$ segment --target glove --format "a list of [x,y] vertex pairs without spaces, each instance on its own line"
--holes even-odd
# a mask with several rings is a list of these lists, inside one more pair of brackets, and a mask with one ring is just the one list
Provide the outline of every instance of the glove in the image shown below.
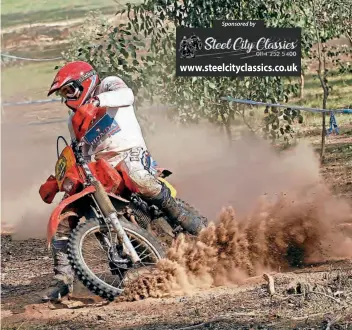
[[87,103],[79,107],[72,118],[72,125],[77,141],[80,141],[84,136],[92,123],[96,117],[97,113],[98,113],[99,109],[94,103]]

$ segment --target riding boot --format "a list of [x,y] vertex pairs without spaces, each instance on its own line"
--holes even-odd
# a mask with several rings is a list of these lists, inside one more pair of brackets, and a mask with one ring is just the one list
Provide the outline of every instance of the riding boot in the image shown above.
[[62,239],[52,239],[52,251],[54,262],[54,272],[55,274],[51,283],[48,289],[43,292],[42,299],[44,301],[59,301],[65,296],[72,292],[73,288],[74,273],[72,268],[69,262],[67,254],[67,245],[68,241],[67,237]]
[[193,235],[198,235],[201,229],[205,228],[205,225],[200,217],[192,214],[181,207],[171,195],[170,189],[164,184],[162,184],[162,188],[160,193],[156,196],[151,198],[144,198],[146,202],[147,202],[156,206],[165,213],[171,223],[169,224],[179,225],[188,232]]

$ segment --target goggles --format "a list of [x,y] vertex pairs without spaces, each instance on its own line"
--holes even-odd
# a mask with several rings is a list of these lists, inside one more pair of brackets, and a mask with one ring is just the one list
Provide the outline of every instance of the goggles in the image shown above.
[[57,94],[66,100],[76,100],[80,97],[81,93],[81,90],[77,82],[74,81],[67,84],[60,88],[57,92]]

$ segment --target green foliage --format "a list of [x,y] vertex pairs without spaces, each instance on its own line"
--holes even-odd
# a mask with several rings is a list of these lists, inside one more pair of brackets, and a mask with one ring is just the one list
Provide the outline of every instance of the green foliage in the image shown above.
[[[177,26],[194,27],[210,27],[213,19],[264,19],[267,27],[302,27],[302,53],[304,57],[312,56],[311,48],[316,39],[316,27],[313,23],[313,13],[311,4],[302,0],[297,1],[279,0],[146,0],[141,4],[127,4],[126,8],[116,13],[127,22],[115,27],[110,26],[94,17],[95,21],[88,19],[88,24],[72,38],[72,46],[65,55],[66,60],[81,59],[92,63],[102,75],[116,74],[121,75],[133,88],[139,102],[157,97],[165,104],[171,107],[176,117],[183,122],[197,122],[203,117],[212,122],[228,127],[239,118],[245,122],[245,116],[236,105],[218,101],[222,96],[273,102],[286,102],[290,96],[297,94],[299,86],[291,79],[280,77],[175,77],[175,70],[175,31]],[[266,117],[264,125],[270,127],[269,131],[272,137],[286,139],[287,134],[292,134],[292,122],[299,117],[299,123],[303,118],[300,114],[296,115],[288,110],[285,115]],[[321,37],[327,40],[337,35],[339,30],[335,26],[322,33]],[[267,137],[268,130],[263,130]],[[87,25],[92,28],[86,30]]]
[[98,35],[105,35],[109,33],[110,27],[100,11],[93,11],[88,14],[80,27],[72,32],[71,33],[68,41],[69,45],[68,49],[61,54],[66,62],[76,60],[83,59],[90,62],[89,56],[84,57],[80,55],[79,49],[83,48],[87,50],[89,47],[93,47],[98,44],[97,39]]
[[347,62],[347,66],[341,60],[341,55],[351,55],[351,47],[343,47],[339,46],[329,47],[324,43],[335,38],[341,37],[343,35],[348,36],[352,44],[351,33],[352,35],[352,8],[350,0],[311,0],[308,2],[304,0],[298,0],[296,3],[298,10],[297,15],[300,15],[305,22],[304,34],[311,42],[305,45],[305,41],[302,46],[305,46],[305,56],[318,62],[320,56],[315,48],[313,51],[311,47],[314,44],[319,43],[323,45],[322,50],[323,54],[321,54],[323,58],[333,64],[334,68],[338,68],[342,74],[350,69],[350,66]]
[[82,27],[72,34],[69,49],[63,55],[65,61],[82,60],[92,64],[100,74],[101,78],[111,75],[119,75],[125,80],[139,97],[140,102],[143,90],[148,81],[148,67],[151,63],[147,61],[142,63],[140,54],[146,49],[146,43],[141,40],[131,32],[131,24],[122,23],[115,27],[109,24],[100,12],[91,12]]
[[[330,51],[325,42],[334,38],[339,37],[343,34],[347,35],[352,43],[350,35],[351,31],[351,14],[352,10],[350,1],[324,0],[317,1],[313,0],[308,1],[310,6],[306,8],[306,3],[299,1],[302,14],[306,17],[307,25],[307,30],[313,35],[312,39],[317,43],[317,48],[309,57],[315,60],[318,65],[317,72],[321,87],[323,91],[322,108],[327,110],[327,102],[331,89],[328,82],[329,71],[328,66],[329,61],[340,66],[340,72],[344,72],[345,68],[341,63],[339,55],[341,55],[341,50]],[[322,119],[321,146],[320,157],[322,162],[324,161],[325,149],[326,125],[326,113],[322,113]]]
[[[153,69],[152,75],[156,77],[155,84],[158,89],[158,94],[164,102],[170,105],[178,116],[180,120],[184,122],[193,121],[197,122],[200,118],[206,118],[214,123],[220,123],[229,126],[238,114],[234,107],[226,103],[220,103],[219,98],[229,95],[239,98],[276,102],[282,102],[287,101],[290,94],[297,92],[298,85],[279,77],[191,77],[175,77],[175,27],[179,26],[196,27],[210,27],[213,19],[264,19],[269,22],[268,26],[285,26],[285,22],[289,20],[289,26],[294,25],[286,11],[290,6],[288,2],[282,2],[282,6],[277,7],[277,1],[253,1],[249,3],[245,1],[213,1],[193,1],[189,0],[181,1],[164,0],[160,1],[146,0],[143,5],[128,5],[127,12],[135,33],[143,32],[144,37],[151,37],[150,48],[151,56],[157,64]],[[147,26],[150,17],[155,19]]]
[[265,125],[263,129],[264,135],[265,138],[270,139],[274,142],[275,141],[282,137],[284,141],[288,144],[294,133],[293,125],[294,123],[303,124],[303,117],[300,110],[295,110],[288,108],[283,110],[272,107],[267,107],[264,111],[265,115],[264,121]]

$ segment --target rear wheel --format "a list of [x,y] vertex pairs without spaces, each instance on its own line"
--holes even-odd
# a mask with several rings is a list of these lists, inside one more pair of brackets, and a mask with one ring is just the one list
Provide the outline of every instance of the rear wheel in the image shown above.
[[202,50],[203,46],[202,41],[198,41],[198,49],[201,50]]
[[[164,250],[154,236],[153,236],[145,230],[125,220],[120,220],[125,231],[141,260],[141,265],[135,268],[129,260],[128,256],[124,255],[122,249],[112,228],[108,227],[95,218],[91,218],[76,227],[72,232],[69,239],[68,248],[68,257],[73,268],[80,281],[92,292],[106,299],[111,301],[123,292],[125,286],[143,273],[149,271],[154,268],[156,263],[165,256]],[[116,252],[113,258],[109,247],[109,243],[117,248],[115,250],[118,254],[119,262],[116,262]]]

